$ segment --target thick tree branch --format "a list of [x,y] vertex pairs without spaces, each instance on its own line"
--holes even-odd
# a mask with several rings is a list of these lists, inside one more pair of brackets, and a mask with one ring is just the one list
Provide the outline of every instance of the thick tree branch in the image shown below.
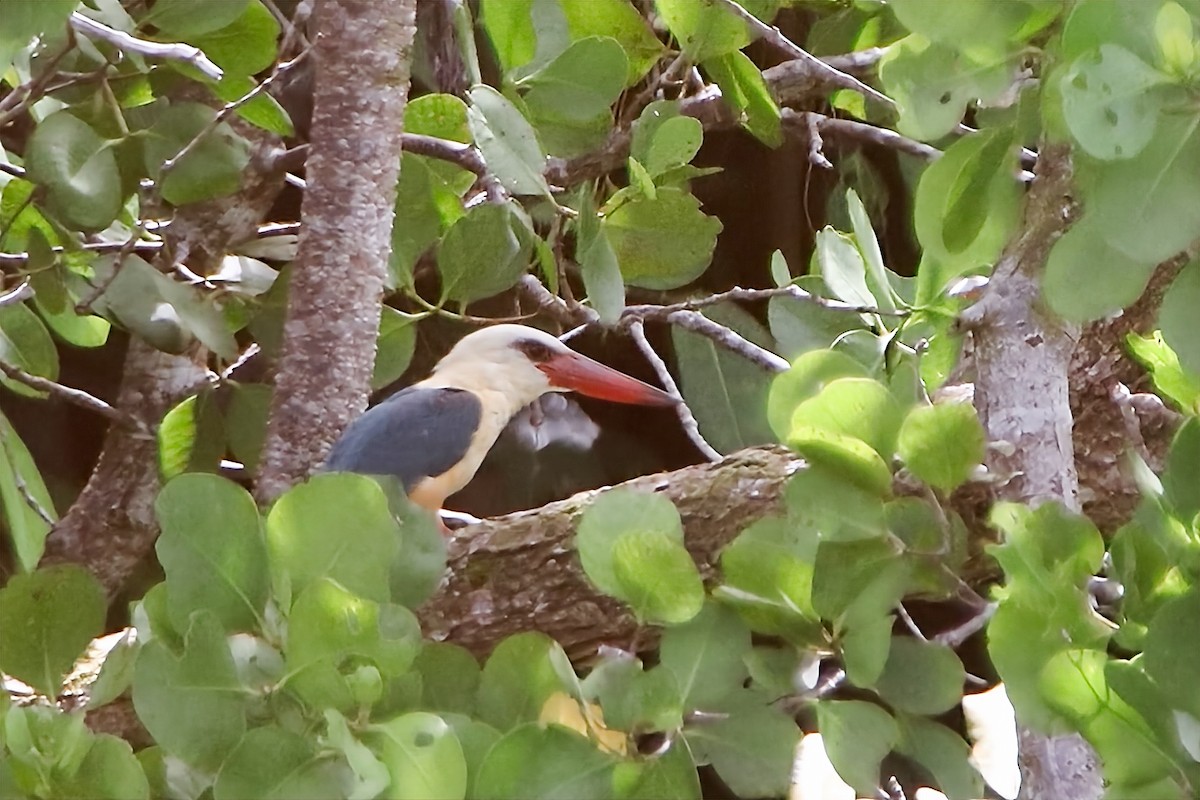
[[[573,538],[578,518],[598,492],[586,492],[533,511],[517,513],[466,527],[450,542],[448,580],[419,613],[424,631],[433,639],[453,641],[483,655],[504,637],[525,630],[540,630],[556,638],[575,660],[593,657],[599,644],[629,640],[638,626],[624,605],[597,592],[585,577],[574,553]],[[707,579],[713,577],[721,548],[751,522],[782,510],[781,501],[785,480],[802,464],[792,452],[779,447],[744,450],[718,462],[635,479],[622,486],[639,491],[661,493],[677,505],[684,523],[687,546]]]
[[374,357],[400,161],[402,124],[410,79],[410,54],[415,30],[415,0],[398,3],[382,14],[371,0],[326,0],[317,4],[316,68],[314,106],[297,266],[291,278],[288,315],[257,491],[260,501],[270,501],[318,465],[344,427],[365,408]]
[[[998,262],[982,299],[962,316],[972,332],[976,373],[975,402],[991,442],[1008,442],[1008,447],[990,449],[989,467],[1000,480],[995,493],[1002,499],[1032,505],[1047,501],[1060,502],[1073,511],[1080,510],[1078,474],[1076,469],[1069,390],[1070,365],[1079,329],[1052,316],[1040,301],[1040,277],[1050,249],[1073,220],[1072,163],[1067,145],[1044,146],[1036,168],[1037,175],[1027,197],[1023,225]],[[1098,757],[1080,735],[1050,736],[1021,729],[1022,799],[1035,800],[1099,798],[1103,791]]]

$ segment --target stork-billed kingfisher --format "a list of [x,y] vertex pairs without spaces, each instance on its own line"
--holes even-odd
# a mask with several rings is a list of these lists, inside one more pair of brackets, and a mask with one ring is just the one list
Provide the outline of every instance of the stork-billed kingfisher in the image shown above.
[[669,406],[678,402],[672,395],[574,352],[548,333],[522,325],[500,324],[474,332],[461,339],[437,365],[429,377],[387,398],[353,422],[333,447],[324,469],[398,477],[413,502],[437,512],[446,499],[469,483],[505,426],[516,413],[545,393],[572,391],[613,402],[649,406]]

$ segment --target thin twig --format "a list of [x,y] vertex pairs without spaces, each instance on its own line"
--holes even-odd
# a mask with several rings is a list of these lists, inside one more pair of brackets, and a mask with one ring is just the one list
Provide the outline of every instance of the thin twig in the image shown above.
[[4,162],[0,162],[0,172],[8,174],[14,177],[24,179],[26,176],[26,172],[22,167]]
[[120,426],[144,434],[151,434],[150,429],[139,419],[118,409],[106,402],[85,391],[64,385],[42,377],[31,374],[13,365],[0,361],[0,370],[9,378],[15,381],[101,415]]
[[599,316],[594,310],[584,306],[579,306],[575,309],[570,308],[566,301],[550,292],[535,276],[527,274],[521,278],[517,288],[525,298],[534,304],[537,313],[544,313],[565,328],[570,328],[580,325],[589,325],[599,322]]
[[[31,103],[41,98],[49,83],[56,73],[55,68],[62,59],[75,48],[75,41],[73,35],[69,35],[66,43],[45,65],[42,72],[28,82],[16,87],[7,95],[0,99],[0,129],[22,114]],[[101,69],[107,69],[107,63]]]
[[729,301],[753,302],[783,296],[803,302],[815,304],[827,310],[903,318],[912,315],[908,309],[884,310],[870,306],[857,305],[815,295],[795,285],[762,289],[749,289],[738,287],[698,299],[667,305],[631,305],[626,308],[622,315],[650,319],[662,319],[677,311],[694,311]]
[[732,330],[709,319],[697,311],[674,311],[665,318],[669,323],[705,336],[730,351],[738,354],[766,370],[772,372],[785,372],[789,367],[788,361],[774,353],[746,339]]
[[402,149],[406,152],[425,156],[452,163],[481,177],[485,177],[489,174],[487,165],[478,149],[473,145],[420,134],[404,133],[402,137]]
[[794,58],[798,58],[811,64],[815,70],[828,76],[830,81],[841,88],[852,90],[877,101],[890,108],[895,108],[896,104],[892,99],[853,76],[839,70],[804,50],[790,40],[777,28],[761,21],[734,0],[711,0],[725,8],[742,20],[753,30],[759,33],[765,40]]
[[916,638],[923,642],[927,642],[928,640],[902,603],[897,603],[896,608],[897,614],[904,625],[913,635]]
[[906,137],[892,130],[853,120],[829,117],[813,112],[803,112],[787,108],[782,109],[784,122],[790,125],[795,125],[808,134],[811,143],[811,132],[815,127],[821,134],[830,134],[850,139],[855,139],[913,155],[919,158],[931,161],[941,157],[942,151],[924,143]]
[[833,165],[823,153],[823,140],[821,134],[820,126],[815,114],[805,114],[802,119],[807,133],[808,147],[808,161],[814,166],[825,169],[832,169]]
[[724,457],[707,442],[700,431],[696,420],[678,388],[665,363],[653,348],[646,336],[643,321],[635,320],[629,324],[629,332],[639,349],[654,369],[667,392],[679,400],[676,408],[683,430],[695,446],[709,461],[718,462]]
[[305,49],[291,60],[279,63],[269,76],[236,100],[226,104],[188,143],[174,155],[163,162],[157,180],[159,185],[173,169],[222,123],[239,108],[252,100],[264,91],[280,77],[303,61],[310,51]]
[[955,649],[973,635],[983,629],[991,619],[998,607],[996,603],[988,603],[983,608],[979,610],[964,622],[950,629],[935,635],[933,641]]
[[19,303],[34,296],[34,291],[28,277],[15,288],[4,294],[0,295],[0,308],[2,308]]
[[72,28],[91,39],[99,39],[107,42],[122,50],[150,57],[164,58],[183,62],[190,65],[212,80],[219,81],[223,75],[223,71],[198,48],[184,43],[176,43],[166,44],[139,39],[125,32],[115,29],[96,21],[77,12],[73,12],[69,20]]

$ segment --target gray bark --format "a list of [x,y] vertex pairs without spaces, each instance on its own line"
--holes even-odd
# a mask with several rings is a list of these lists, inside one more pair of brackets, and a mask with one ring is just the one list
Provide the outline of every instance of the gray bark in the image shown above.
[[[996,498],[1031,505],[1057,500],[1073,511],[1080,511],[1079,483],[1075,460],[1069,385],[1071,359],[1079,331],[1050,314],[1040,302],[1040,276],[1051,247],[1069,225],[1075,208],[1070,196],[1072,171],[1069,149],[1063,145],[1049,145],[1042,148],[1034,182],[1027,197],[1023,226],[995,267],[986,295],[964,314],[964,323],[973,333],[976,374],[975,403],[990,440],[1003,445],[991,448],[988,467],[999,480]],[[1026,800],[1098,800],[1104,793],[1099,759],[1081,735],[1047,736],[1023,728],[1020,739],[1022,782],[1020,797]]]
[[402,125],[410,80],[410,52],[415,31],[415,0],[382,6],[372,0],[323,0],[316,7],[315,96],[298,257],[290,279],[289,305],[257,492],[260,501],[269,501],[309,474],[347,424],[365,408],[373,366],[382,292],[390,249],[390,235],[400,162]]

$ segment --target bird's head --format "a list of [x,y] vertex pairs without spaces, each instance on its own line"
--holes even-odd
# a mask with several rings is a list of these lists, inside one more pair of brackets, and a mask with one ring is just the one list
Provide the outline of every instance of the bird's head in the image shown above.
[[621,403],[651,406],[675,405],[677,400],[666,392],[615,370],[573,351],[553,336],[537,329],[520,325],[500,324],[474,332],[461,339],[436,366],[433,377],[447,383],[453,378],[457,384],[501,391],[516,401],[520,407],[549,392],[575,391],[590,397]]

